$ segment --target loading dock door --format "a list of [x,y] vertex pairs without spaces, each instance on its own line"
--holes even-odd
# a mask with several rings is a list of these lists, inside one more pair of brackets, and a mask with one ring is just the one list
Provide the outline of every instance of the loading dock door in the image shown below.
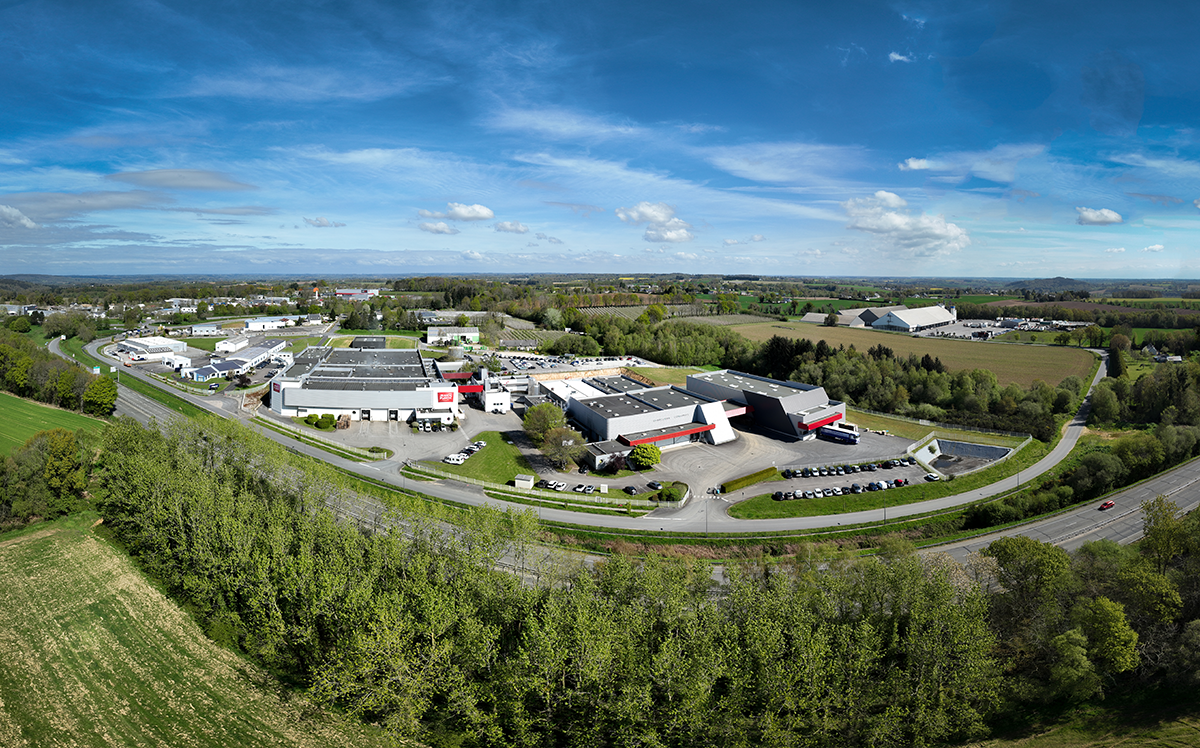
[[361,411],[361,420],[365,421],[369,421],[371,412],[370,410],[365,409]]
[[388,410],[388,419],[392,421],[398,421],[398,410]]

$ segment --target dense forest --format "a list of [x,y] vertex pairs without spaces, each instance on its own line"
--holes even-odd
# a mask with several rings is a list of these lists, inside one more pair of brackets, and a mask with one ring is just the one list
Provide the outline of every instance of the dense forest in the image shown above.
[[[1073,554],[1023,537],[999,540],[965,569],[942,555],[917,556],[901,541],[886,543],[879,558],[854,558],[820,546],[807,546],[787,561],[758,561],[725,568],[725,582],[715,583],[707,565],[652,557],[638,560],[617,556],[591,567],[564,567],[539,555],[533,518],[487,510],[457,513],[417,502],[395,509],[391,533],[371,536],[336,520],[328,509],[350,490],[331,469],[299,458],[229,422],[181,422],[156,431],[123,419],[113,423],[95,445],[51,448],[62,435],[36,437],[12,462],[26,464],[31,449],[71,455],[73,501],[85,501],[81,480],[115,538],[195,616],[214,640],[245,653],[318,699],[432,745],[529,746],[923,745],[972,739],[1037,705],[1084,701],[1115,691],[1200,686],[1200,519],[1177,517],[1164,499],[1150,504],[1145,539],[1136,550],[1098,541]],[[523,577],[496,570],[500,561],[527,569]]]

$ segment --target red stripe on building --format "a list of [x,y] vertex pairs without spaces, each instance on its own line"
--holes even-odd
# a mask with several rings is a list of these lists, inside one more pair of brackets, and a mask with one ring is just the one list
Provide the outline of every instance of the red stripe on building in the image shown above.
[[630,440],[623,436],[618,437],[618,440],[631,446],[636,446],[640,444],[650,443],[671,438],[679,437],[709,431],[715,429],[715,424],[709,424],[694,428],[636,440]]
[[473,372],[449,372],[441,374],[445,380],[470,380],[473,376]]
[[483,391],[483,387],[482,383],[477,385],[460,385],[456,388],[460,394],[467,393],[478,393]]
[[839,413],[816,422],[809,424],[798,423],[797,425],[802,428],[810,431],[833,423],[843,418],[842,414]]

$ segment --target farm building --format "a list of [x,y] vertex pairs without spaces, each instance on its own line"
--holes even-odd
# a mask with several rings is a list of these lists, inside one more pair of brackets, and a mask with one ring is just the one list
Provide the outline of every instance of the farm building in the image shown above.
[[845,418],[845,403],[831,400],[822,387],[792,382],[786,382],[729,370],[688,375],[687,380],[687,391],[717,400],[723,401],[729,416],[751,414],[760,426],[783,434],[805,438],[815,434],[817,428],[835,423]]
[[244,336],[240,336],[216,342],[215,349],[217,353],[233,353],[249,346],[250,342],[249,338]]

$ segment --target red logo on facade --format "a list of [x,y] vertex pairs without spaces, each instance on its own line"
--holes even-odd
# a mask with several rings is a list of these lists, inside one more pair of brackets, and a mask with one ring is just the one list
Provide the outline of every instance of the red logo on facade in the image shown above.
[[273,391],[275,392],[279,392],[281,391],[281,387],[279,383],[274,381],[273,386]]
[[443,392],[438,392],[438,396],[437,399],[439,403],[450,403],[454,402],[454,392],[450,391],[445,391]]

